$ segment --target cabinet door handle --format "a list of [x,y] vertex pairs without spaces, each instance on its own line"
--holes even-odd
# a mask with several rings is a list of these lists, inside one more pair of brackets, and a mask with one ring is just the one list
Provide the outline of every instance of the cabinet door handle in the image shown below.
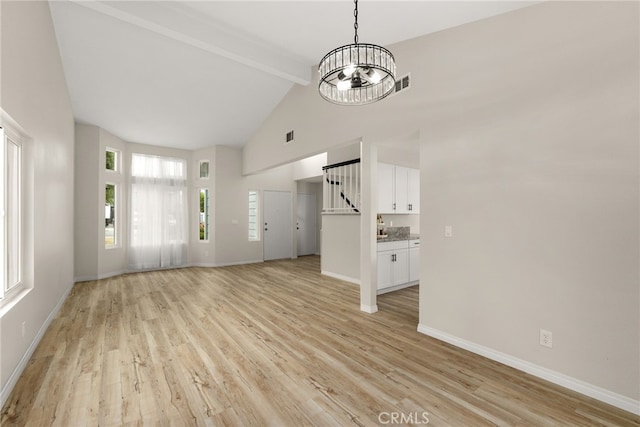
[[408,206],[408,210],[411,211],[412,209],[412,204],[409,204]]
[[395,211],[396,209],[396,204],[394,201],[392,209]]

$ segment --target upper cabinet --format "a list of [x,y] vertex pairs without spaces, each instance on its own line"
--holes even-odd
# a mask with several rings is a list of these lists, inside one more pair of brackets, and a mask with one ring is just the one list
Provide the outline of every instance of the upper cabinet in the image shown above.
[[410,213],[419,214],[420,212],[420,171],[417,169],[406,168],[407,172],[407,182],[408,204]]
[[419,170],[410,168],[383,163],[378,163],[378,213],[385,214],[420,214],[419,189]]
[[395,179],[395,166],[393,165],[383,163],[379,163],[378,166],[378,213],[394,213],[396,204],[395,199],[395,191],[394,187]]

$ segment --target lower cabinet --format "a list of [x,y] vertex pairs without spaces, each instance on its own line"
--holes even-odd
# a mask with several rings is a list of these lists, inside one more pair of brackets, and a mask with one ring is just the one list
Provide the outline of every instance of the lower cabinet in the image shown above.
[[[380,290],[399,286],[418,280],[418,278],[411,278],[412,271],[411,266],[411,251],[408,244],[413,241],[402,240],[404,241],[384,242],[378,243],[377,256],[377,289]],[[416,271],[419,273],[419,252],[418,258],[414,263],[417,267]]]
[[409,240],[409,281],[411,282],[418,281],[420,277],[420,240]]

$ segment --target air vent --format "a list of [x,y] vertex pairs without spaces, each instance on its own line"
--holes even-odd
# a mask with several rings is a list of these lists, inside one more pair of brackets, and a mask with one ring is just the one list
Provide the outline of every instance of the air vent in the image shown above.
[[291,143],[294,139],[294,131],[292,130],[288,132],[287,131],[285,144]]
[[410,86],[410,74],[408,74],[395,81],[395,93],[408,89]]

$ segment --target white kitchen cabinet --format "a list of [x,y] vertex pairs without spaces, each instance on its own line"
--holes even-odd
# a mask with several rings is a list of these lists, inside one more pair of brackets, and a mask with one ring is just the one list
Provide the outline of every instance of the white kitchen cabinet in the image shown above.
[[420,239],[414,240],[409,240],[409,281],[412,282],[419,281],[420,275]]
[[379,163],[378,168],[378,213],[393,213],[395,205],[394,193],[395,173],[395,166],[390,164]]
[[383,163],[378,163],[378,213],[385,214],[414,214],[419,213],[419,170],[410,168]]
[[405,284],[410,282],[409,277],[409,271],[410,267],[409,258],[409,248],[407,240],[378,243],[377,262],[377,289],[380,290]]
[[407,202],[409,210],[409,213],[416,214],[420,214],[420,172],[418,169],[414,169],[408,168],[407,175]]
[[406,214],[410,213],[409,209],[408,192],[408,174],[409,168],[404,167],[400,166],[395,166],[395,181],[394,185],[395,195],[395,213],[400,214]]
[[393,286],[393,251],[385,251],[377,253],[377,289],[382,289],[387,288]]

